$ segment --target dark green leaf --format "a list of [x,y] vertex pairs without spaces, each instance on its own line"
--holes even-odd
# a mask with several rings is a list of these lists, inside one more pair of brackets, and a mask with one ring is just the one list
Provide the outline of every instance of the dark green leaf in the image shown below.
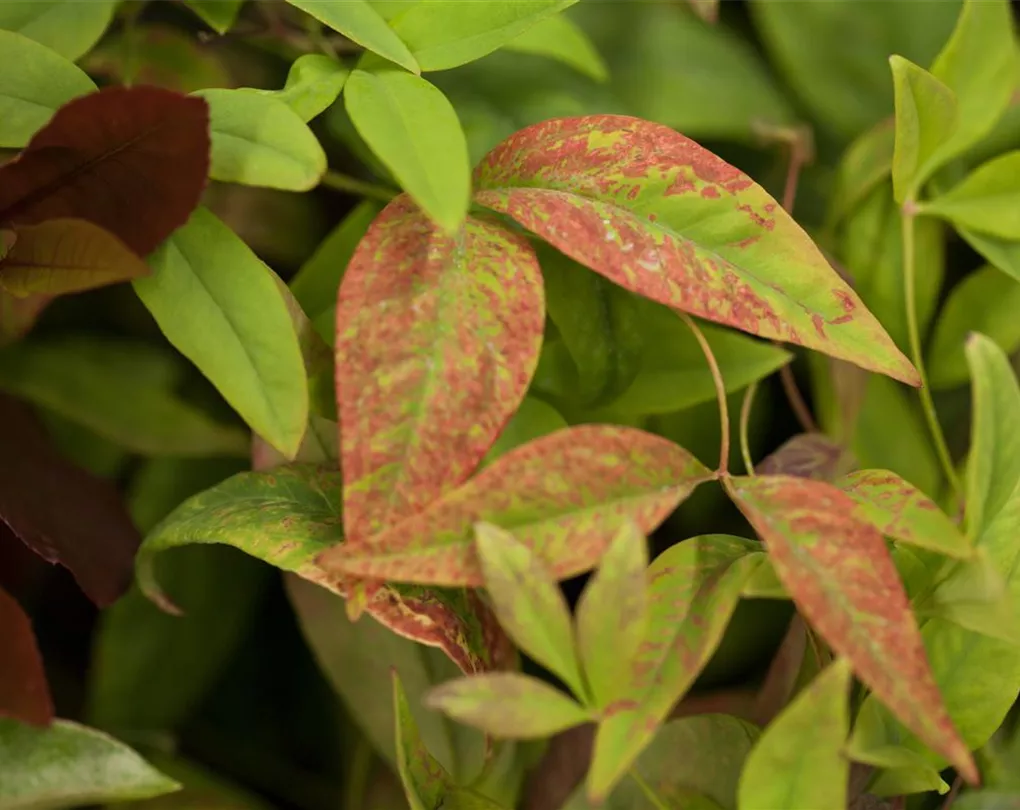
[[219,34],[225,34],[233,25],[245,0],[185,0],[185,4],[190,8],[205,22]]
[[554,407],[539,399],[528,396],[523,401],[485,457],[480,467],[487,466],[506,453],[529,442],[568,427],[567,423],[563,417]]

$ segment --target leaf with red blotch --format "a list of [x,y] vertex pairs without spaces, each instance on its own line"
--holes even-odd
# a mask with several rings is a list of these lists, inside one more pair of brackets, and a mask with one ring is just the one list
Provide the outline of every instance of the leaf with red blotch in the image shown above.
[[24,723],[46,726],[53,720],[54,711],[42,662],[29,619],[15,599],[0,587],[0,661],[4,662],[0,670],[0,716],[10,717]]
[[143,261],[114,235],[83,219],[52,219],[37,225],[16,227],[15,232],[17,238],[6,257],[0,261],[0,286],[17,297],[75,293],[137,278],[149,274],[150,270]]
[[627,116],[597,115],[549,120],[521,130],[493,149],[475,169],[476,203],[509,216],[571,257],[627,289],[679,310],[764,337],[802,345],[917,386],[920,376],[850,286],[832,269],[814,243],[776,201],[746,175],[669,127]]
[[139,536],[115,488],[62,458],[52,446],[41,424],[27,405],[5,395],[0,395],[0,447],[4,447],[4,460],[0,467],[0,517],[27,546],[51,563],[59,563],[71,571],[82,589],[96,605],[104,607],[115,601],[130,585],[134,555],[139,543]]
[[817,433],[795,435],[756,466],[756,473],[764,475],[788,475],[816,480],[832,482],[853,467],[854,462],[846,449],[823,434]]
[[861,681],[921,740],[952,763],[968,782],[977,782],[978,773],[970,753],[950,719],[932,673],[910,603],[881,532],[858,517],[858,503],[831,484],[786,476],[757,476],[730,480],[734,501],[765,542],[775,571],[802,613],[836,652],[848,658]]
[[0,224],[33,225],[51,219],[84,219],[112,233],[141,257],[150,253],[187,219],[198,203],[207,181],[210,147],[208,106],[204,100],[154,87],[111,87],[74,99],[61,107],[16,159],[0,168]]
[[525,240],[490,222],[469,218],[456,236],[445,235],[407,196],[403,194],[381,211],[354,253],[339,290],[337,310],[336,381],[341,430],[341,465],[344,475],[344,521],[347,540],[358,544],[413,514],[469,477],[523,399],[538,360],[544,325],[543,288],[537,258]]
[[580,425],[551,433],[508,452],[461,487],[444,496],[427,509],[372,538],[369,543],[339,545],[323,553],[317,561],[326,571],[382,580],[441,585],[483,586],[484,578],[473,542],[475,522],[484,521],[510,531],[560,580],[592,568],[623,524],[632,521],[646,534],[656,528],[696,486],[714,475],[681,446],[638,429],[605,425]]
[[949,517],[929,498],[911,484],[892,472],[884,470],[862,470],[846,476],[834,483],[857,503],[857,518],[875,527],[886,536],[903,543],[926,549],[957,559],[972,559],[975,550],[969,539]]

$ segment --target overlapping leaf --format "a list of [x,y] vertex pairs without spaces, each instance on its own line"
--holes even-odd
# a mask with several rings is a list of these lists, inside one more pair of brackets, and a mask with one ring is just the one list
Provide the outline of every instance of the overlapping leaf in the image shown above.
[[226,33],[234,24],[244,0],[185,0],[185,4],[195,12],[203,21],[220,34]]
[[91,49],[102,36],[113,19],[116,0],[93,0],[83,3],[72,0],[11,0],[0,6],[0,29],[17,32],[46,46],[72,62],[76,61]]
[[590,568],[625,521],[633,521],[644,533],[652,530],[699,484],[713,475],[686,451],[668,441],[636,429],[597,425],[583,425],[555,432],[506,454],[458,489],[452,491],[425,510],[372,538],[371,544],[338,545],[318,559],[326,571],[394,581],[473,586],[483,585],[482,573],[472,545],[474,523],[483,520],[509,530],[526,545],[561,579]]
[[[892,711],[928,745],[951,761],[968,781],[976,781],[977,773],[967,745],[962,741],[945,708],[927,660],[915,618],[880,532],[857,517],[857,504],[845,493],[828,484],[784,476],[733,478],[732,485],[738,506],[767,544],[776,573],[805,616],[837,653],[849,658],[857,675]],[[838,577],[831,576],[836,569],[844,573]]]
[[846,449],[821,433],[796,434],[763,460],[756,468],[756,472],[765,475],[786,475],[823,481],[834,481],[853,464]]
[[563,13],[546,17],[504,46],[506,50],[536,54],[556,59],[571,66],[597,81],[605,81],[608,77],[608,70],[599,53],[580,27]]
[[977,168],[956,186],[922,206],[923,212],[940,216],[962,227],[1003,239],[1020,240],[1020,151],[1012,151],[988,161]]
[[283,89],[278,91],[258,91],[273,96],[282,101],[294,111],[302,121],[308,122],[322,113],[338,98],[351,72],[337,60],[326,55],[313,53],[300,56],[291,66]]
[[452,785],[452,780],[449,774],[431,754],[422,739],[398,675],[395,670],[392,674],[396,757],[398,769],[405,793],[412,810],[428,810],[441,805],[445,796]]
[[421,509],[472,473],[522,399],[538,359],[544,315],[541,280],[535,255],[525,241],[490,223],[470,218],[459,238],[444,235],[407,197],[400,197],[381,214],[355,252],[340,289],[337,310],[337,392],[341,429],[341,455],[345,484],[345,528],[347,536],[359,542]]
[[54,710],[44,669],[30,621],[16,600],[0,587],[0,652],[4,665],[0,672],[0,717],[11,718],[22,723],[37,725],[47,725],[52,721]]
[[913,384],[919,382],[916,372],[851,289],[831,268],[809,238],[763,189],[741,172],[669,128],[625,116],[601,115],[551,120],[519,131],[494,149],[476,169],[476,201],[516,220],[567,254],[631,290],[672,307],[758,335],[800,344]]

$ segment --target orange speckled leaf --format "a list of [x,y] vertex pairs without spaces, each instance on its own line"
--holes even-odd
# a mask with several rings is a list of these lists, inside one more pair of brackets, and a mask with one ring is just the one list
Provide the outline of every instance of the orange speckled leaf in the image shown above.
[[767,545],[773,568],[806,619],[814,626],[837,653],[849,658],[858,677],[894,714],[930,748],[948,759],[970,783],[978,779],[975,763],[949,717],[930,668],[915,617],[881,532],[858,517],[858,505],[849,495],[827,483],[786,476],[761,476],[731,479],[735,502]]
[[630,519],[645,533],[653,531],[698,484],[714,475],[685,450],[667,440],[633,428],[603,425],[582,425],[557,431],[508,452],[463,486],[451,492],[424,511],[373,538],[370,544],[347,544],[334,547],[318,557],[324,570],[376,579],[442,585],[482,586],[484,581],[474,545],[473,525],[482,520],[508,530],[521,542],[528,546],[560,580],[593,567],[617,532]]
[[522,400],[537,363],[544,325],[544,297],[538,261],[527,242],[494,224],[469,217],[459,234],[450,237],[437,227],[403,194],[380,213],[352,257],[339,291],[337,311],[336,379],[341,431],[341,462],[344,475],[344,522],[347,537],[357,544],[425,507],[443,493],[463,482],[474,470]]
[[624,287],[668,306],[760,336],[802,345],[917,386],[921,378],[849,285],[832,269],[812,241],[779,204],[745,174],[668,127],[627,116],[599,115],[549,120],[521,130],[490,151],[475,172],[476,202],[509,216],[571,257]]

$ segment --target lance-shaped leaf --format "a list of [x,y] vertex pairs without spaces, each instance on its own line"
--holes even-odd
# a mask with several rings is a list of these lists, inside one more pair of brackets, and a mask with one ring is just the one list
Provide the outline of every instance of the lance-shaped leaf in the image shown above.
[[476,547],[485,582],[485,586],[500,624],[514,642],[533,659],[557,675],[579,696],[584,696],[586,691],[574,643],[570,610],[554,577],[529,549],[510,533],[490,524],[480,522],[476,527]]
[[648,744],[677,701],[685,694],[717,649],[746,583],[763,558],[754,552],[761,547],[753,541],[722,535],[707,535],[683,541],[659,556],[648,569],[649,613],[647,634],[631,662],[629,683],[622,696],[603,710],[597,734],[592,764],[587,777],[587,794],[594,802],[605,797]]
[[357,248],[340,287],[337,307],[336,372],[347,537],[360,541],[399,522],[465,480],[477,466],[523,398],[538,360],[544,322],[543,292],[537,261],[528,243],[495,224],[470,218],[457,238],[445,235],[404,195],[385,208]]
[[965,535],[933,501],[911,484],[894,473],[883,470],[860,470],[838,480],[835,485],[857,502],[856,517],[876,528],[885,535],[900,542],[937,552],[953,558],[966,559],[972,556],[973,548]]
[[570,256],[630,290],[674,308],[758,335],[803,345],[915,385],[919,376],[850,287],[835,273],[807,235],[764,190],[743,173],[670,128],[626,116],[600,115],[550,120],[521,130],[496,147],[475,170],[476,202],[511,217]]
[[712,477],[712,473],[683,449],[662,438],[631,428],[602,425],[583,425],[555,432],[506,454],[461,487],[447,494],[432,506],[375,537],[370,544],[340,545],[323,554],[319,561],[326,570],[378,579],[433,584],[483,586],[484,578],[472,545],[474,524],[482,520],[511,531],[561,579],[591,568],[624,522],[632,521],[645,533],[652,531],[698,484]]
[[857,503],[844,492],[826,483],[784,476],[759,476],[751,478],[733,478],[731,484],[737,505],[767,545],[774,569],[807,620],[814,626],[837,653],[848,658],[859,678],[911,729],[934,750],[945,756],[969,782],[977,782],[977,771],[969,751],[949,717],[932,674],[910,604],[880,532],[857,517]]
[[0,716],[11,718],[23,723],[43,726],[49,724],[53,718],[54,710],[43,665],[30,620],[16,600],[0,587],[0,658],[5,662],[0,672]]
[[756,468],[757,473],[765,475],[787,475],[823,481],[833,481],[853,463],[846,449],[823,434],[817,433],[795,435],[762,461]]
[[648,618],[648,599],[646,577],[648,562],[647,540],[634,524],[628,523],[621,528],[601,559],[596,573],[589,581],[577,606],[577,645],[586,679],[597,705],[602,708],[614,701],[629,684],[632,660],[645,636]]
[[73,100],[60,108],[17,159],[0,168],[0,222],[29,225],[60,218],[84,219],[116,236],[139,256],[145,256],[188,219],[204,190],[209,166],[209,114],[206,102],[157,87],[110,87]]
[[[136,557],[136,577],[144,594],[171,612],[176,609],[158,585],[154,564],[156,555],[174,547],[205,543],[224,543],[346,597],[353,581],[319,569],[314,558],[343,539],[339,505],[341,474],[337,470],[311,465],[293,465],[266,472],[241,473],[184,502],[147,535]],[[473,591],[384,586],[378,582],[369,589],[367,612],[397,633],[421,643],[442,648],[465,673],[505,667],[513,655],[494,618]]]
[[949,191],[922,205],[921,212],[943,217],[956,225],[972,229],[977,232],[1005,239],[1020,240],[1020,149],[997,157],[980,166]]
[[749,755],[740,779],[738,794],[738,810],[773,810],[777,808],[840,808],[846,805],[849,779],[849,762],[841,752],[849,731],[849,690],[851,683],[851,667],[846,659],[839,659],[814,679],[766,729]]
[[429,810],[441,806],[445,797],[452,785],[452,779],[450,775],[428,750],[420,734],[398,674],[394,669],[392,673],[396,755],[398,770],[411,810]]
[[224,34],[233,26],[244,0],[185,0],[185,5],[190,9],[219,34]]
[[589,712],[565,694],[542,680],[519,673],[490,673],[461,678],[434,688],[426,697],[426,704],[443,712],[459,722],[477,727],[498,738],[515,739],[543,738],[591,720]]

